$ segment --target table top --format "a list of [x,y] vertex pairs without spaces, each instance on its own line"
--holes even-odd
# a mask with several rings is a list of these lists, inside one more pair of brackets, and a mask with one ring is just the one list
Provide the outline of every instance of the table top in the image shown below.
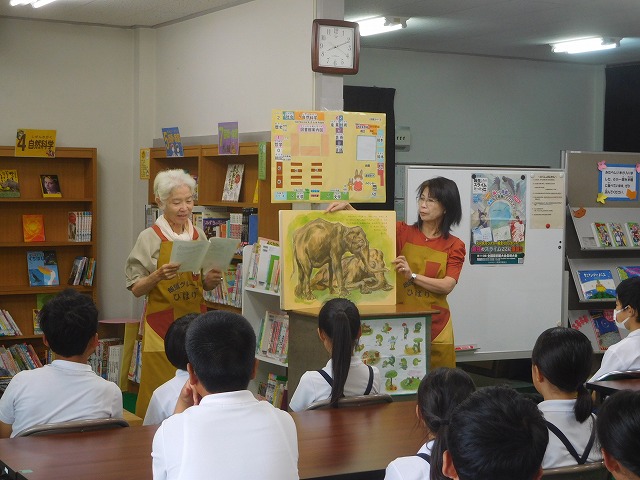
[[[398,401],[392,403],[358,407],[308,411],[292,413],[298,431],[299,453],[299,471],[301,479],[320,478],[325,476],[384,470],[389,462],[399,456],[414,455],[424,441],[424,431],[418,424],[415,414],[415,401]],[[128,478],[152,479],[151,445],[157,426],[140,426],[103,431],[27,437],[0,440],[0,463],[4,462],[11,470],[20,472],[19,478],[33,480],[63,478],[67,480]]]
[[[401,304],[389,305],[373,305],[366,304],[357,306],[361,317],[362,318],[418,316],[423,316],[438,313],[438,310],[432,309],[426,310],[418,306]],[[317,318],[321,307],[316,307],[293,309],[292,312],[304,316]]]
[[607,380],[605,381],[588,382],[586,386],[591,390],[609,395],[619,390],[627,390],[640,391],[640,379],[635,378],[633,379]]

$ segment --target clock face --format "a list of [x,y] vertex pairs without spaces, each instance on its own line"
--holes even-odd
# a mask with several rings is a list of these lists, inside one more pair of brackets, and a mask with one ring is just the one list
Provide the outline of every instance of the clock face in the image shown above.
[[353,28],[334,26],[320,26],[318,34],[318,62],[319,66],[339,68],[352,69],[354,65],[354,56],[355,32]]

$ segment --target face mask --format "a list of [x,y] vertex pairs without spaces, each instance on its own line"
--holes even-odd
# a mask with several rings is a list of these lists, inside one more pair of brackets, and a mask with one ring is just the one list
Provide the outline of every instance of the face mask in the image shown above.
[[626,307],[625,308],[618,310],[614,310],[613,313],[613,318],[616,325],[620,330],[627,330],[625,324],[628,319],[622,321],[622,322],[618,321],[618,317],[620,313],[624,311]]

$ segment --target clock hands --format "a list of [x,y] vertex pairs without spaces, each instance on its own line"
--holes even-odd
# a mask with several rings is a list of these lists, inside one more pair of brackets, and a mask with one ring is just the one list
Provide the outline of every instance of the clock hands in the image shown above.
[[351,42],[349,39],[341,44],[336,45],[331,47],[332,48],[327,49],[327,51],[337,48],[338,48],[344,45],[351,43]]

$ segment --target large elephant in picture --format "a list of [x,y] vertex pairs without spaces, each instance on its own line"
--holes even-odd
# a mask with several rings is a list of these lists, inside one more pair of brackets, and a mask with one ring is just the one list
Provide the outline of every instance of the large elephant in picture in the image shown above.
[[295,288],[295,295],[299,298],[310,300],[316,299],[311,290],[311,276],[314,268],[320,268],[324,265],[328,265],[328,283],[330,292],[342,296],[347,296],[349,292],[345,287],[342,269],[342,258],[347,251],[359,257],[365,265],[369,266],[369,244],[364,230],[359,226],[348,227],[338,222],[333,223],[319,218],[296,230],[293,236],[293,253],[298,276],[298,282]]

